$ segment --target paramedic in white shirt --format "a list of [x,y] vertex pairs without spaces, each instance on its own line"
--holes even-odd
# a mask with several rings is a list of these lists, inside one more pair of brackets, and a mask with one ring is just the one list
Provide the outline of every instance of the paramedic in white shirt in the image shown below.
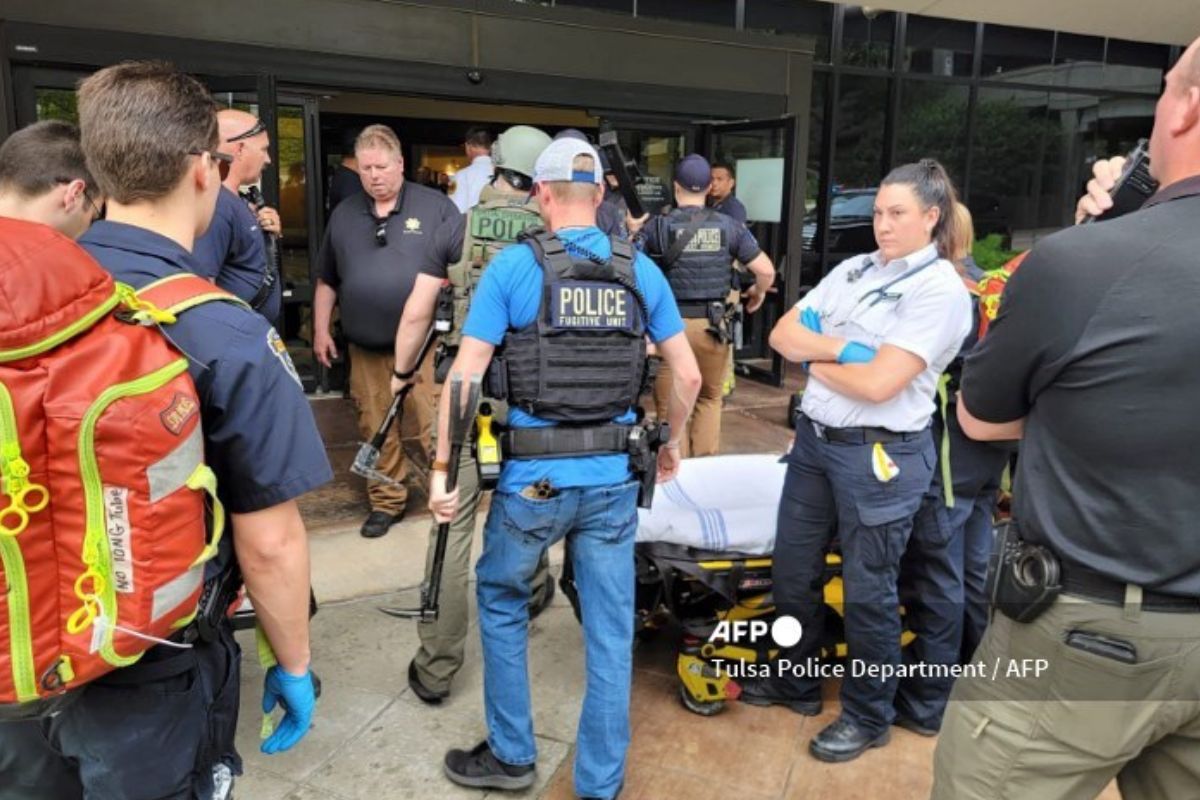
[[[874,206],[874,229],[879,250],[841,263],[775,325],[769,344],[788,360],[806,365],[809,372],[779,508],[773,563],[774,597],[778,613],[799,619],[804,634],[798,644],[781,652],[781,658],[802,666],[821,656],[825,557],[836,537],[840,545],[845,597],[844,629],[849,658],[841,689],[842,714],[810,742],[810,752],[822,761],[843,762],[888,742],[891,724],[906,724],[893,709],[898,679],[881,681],[878,675],[901,664],[898,571],[916,512],[929,485],[936,460],[930,425],[940,375],[955,356],[972,322],[970,295],[946,254],[954,252],[955,227],[950,222],[956,194],[942,165],[929,159],[895,169],[881,184]],[[804,715],[816,715],[821,709],[820,670],[799,673],[778,668],[769,677],[745,682],[741,699],[755,705],[782,704]]]
[[467,133],[464,143],[464,150],[471,163],[454,175],[455,188],[449,196],[461,212],[465,212],[477,204],[483,187],[489,184],[494,174],[494,166],[491,157],[491,149],[493,145],[493,135],[485,128],[470,128]]

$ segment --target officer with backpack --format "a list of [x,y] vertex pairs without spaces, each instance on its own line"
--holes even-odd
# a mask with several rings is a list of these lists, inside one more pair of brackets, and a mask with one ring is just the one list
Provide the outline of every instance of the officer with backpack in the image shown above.
[[[442,303],[445,328],[437,351],[435,373],[443,379],[458,350],[471,297],[489,263],[504,248],[516,242],[519,234],[542,224],[536,200],[530,197],[535,160],[552,141],[548,135],[534,127],[519,125],[503,131],[493,145],[494,178],[480,193],[479,203],[462,216],[436,229],[397,330],[393,392],[397,393],[416,377],[418,352],[439,307],[439,296],[451,301]],[[448,694],[452,679],[462,665],[468,626],[468,592],[470,556],[480,495],[478,468],[470,449],[465,447],[458,474],[462,503],[451,525],[443,574],[439,617],[417,625],[421,645],[408,667],[408,683],[416,696],[428,704],[439,704]],[[534,595],[529,606],[531,619],[549,604],[555,590],[545,557],[532,580]],[[438,526],[436,522],[431,526],[426,575],[428,581]]]
[[[526,661],[530,581],[545,550],[566,537],[581,598],[588,675],[576,753],[574,790],[583,798],[612,798],[620,792],[628,742],[634,587],[634,542],[639,485],[631,471],[631,453],[643,453],[647,428],[637,424],[633,408],[645,376],[647,335],[674,369],[676,387],[669,423],[682,427],[699,386],[699,374],[668,286],[660,272],[626,242],[606,236],[594,224],[603,184],[597,152],[589,144],[566,138],[552,143],[537,159],[533,179],[540,212],[548,227],[496,256],[476,287],[451,375],[469,381],[489,371],[490,394],[504,396],[509,406],[506,458],[484,530],[484,549],[477,566],[479,628],[483,638],[484,701],[490,737],[470,750],[447,752],[444,768],[451,781],[468,787],[518,790],[534,784],[536,755]],[[430,507],[439,523],[454,519],[461,501],[458,491],[447,492],[449,396],[442,396],[437,456],[431,476]],[[674,478],[679,462],[677,437],[658,451],[657,470],[650,459],[641,460],[643,480]]]
[[[36,545],[52,535],[60,568],[79,571],[80,579],[58,593],[61,602],[33,604],[34,651],[15,660],[34,664],[17,672],[17,710],[58,712],[17,728],[0,725],[0,750],[8,750],[10,737],[37,737],[41,757],[7,767],[0,777],[0,797],[137,800],[171,797],[227,798],[242,764],[233,744],[238,708],[240,653],[223,611],[209,591],[237,562],[276,663],[266,670],[263,710],[282,706],[285,714],[261,748],[268,754],[290,749],[306,734],[315,708],[315,687],[309,668],[309,566],[306,534],[295,499],[332,477],[320,438],[283,344],[263,318],[190,273],[190,248],[213,214],[219,184],[216,111],[205,87],[166,64],[130,62],[101,70],[81,83],[79,95],[82,142],[89,167],[108,200],[106,220],[92,227],[80,244],[112,277],[72,246],[58,245],[49,266],[9,259],[25,268],[19,307],[37,308],[48,322],[71,319],[71,323],[32,348],[50,346],[39,358],[76,358],[69,383],[49,387],[64,394],[64,408],[95,410],[60,416],[51,391],[44,393],[45,437],[20,437],[29,471],[6,466],[7,490],[15,474],[30,482],[19,490],[30,528],[18,538],[34,591],[41,586],[34,573],[49,551]],[[56,465],[46,514],[25,490],[45,482],[47,460]],[[171,357],[147,375],[110,386],[116,375],[157,366],[163,353]],[[80,425],[80,435],[56,443],[53,432],[63,425]],[[92,385],[109,387],[88,407],[77,396]],[[141,291],[137,297],[113,285],[112,278]],[[80,361],[78,353],[96,347],[97,358]],[[66,620],[45,613],[61,604]],[[66,483],[78,461],[77,486]],[[163,328],[175,350],[154,328]]]
[[[747,228],[733,218],[704,205],[711,182],[711,172],[708,162],[696,153],[683,158],[675,169],[674,190],[677,206],[667,214],[653,217],[641,229],[641,241],[645,251],[665,273],[687,328],[687,337],[701,370],[702,386],[694,413],[682,438],[684,457],[715,455],[719,450],[723,384],[734,341],[734,314],[739,313],[728,300],[736,288],[734,261],[744,264],[754,278],[754,285],[748,290],[745,311],[752,314],[760,307],[774,280],[774,266]],[[660,370],[654,390],[655,403],[660,420],[666,416],[673,381],[668,367]]]

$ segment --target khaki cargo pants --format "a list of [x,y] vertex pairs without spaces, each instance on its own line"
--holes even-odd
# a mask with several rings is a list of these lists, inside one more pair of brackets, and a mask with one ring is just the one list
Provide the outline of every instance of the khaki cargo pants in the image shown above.
[[[987,677],[960,677],[955,685],[941,730],[935,758],[934,800],[1093,800],[1115,776],[1124,800],[1182,800],[1200,797],[1200,613],[1166,613],[1141,611],[1134,588],[1124,608],[1100,604],[1064,594],[1041,617],[1022,625],[996,612],[973,661],[986,664]],[[1137,664],[1127,664],[1070,647],[1065,642],[1068,633],[1077,630],[1130,641],[1137,650]],[[1046,666],[1040,675],[1033,674],[1039,659]]]
[[[701,387],[691,416],[681,441],[681,456],[688,457],[715,455],[719,452],[723,389],[731,345],[719,343],[716,338],[707,332],[708,319],[685,319],[685,334],[696,358],[701,376]],[[672,371],[665,360],[661,363],[654,388],[654,397],[657,419],[667,421],[673,381]]]

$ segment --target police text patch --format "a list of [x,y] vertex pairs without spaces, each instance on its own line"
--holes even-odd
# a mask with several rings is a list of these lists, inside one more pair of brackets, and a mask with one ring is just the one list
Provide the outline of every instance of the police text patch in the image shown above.
[[718,227],[705,227],[697,230],[695,234],[683,249],[683,253],[717,253],[723,251],[722,238],[722,229]]
[[473,238],[509,242],[515,242],[520,233],[541,223],[540,217],[520,209],[493,208],[491,209],[474,209],[470,215],[470,233]]
[[607,329],[634,330],[632,311],[636,301],[628,290],[618,284],[598,282],[574,282],[569,284],[557,284],[551,287],[551,323],[554,328],[581,329]]

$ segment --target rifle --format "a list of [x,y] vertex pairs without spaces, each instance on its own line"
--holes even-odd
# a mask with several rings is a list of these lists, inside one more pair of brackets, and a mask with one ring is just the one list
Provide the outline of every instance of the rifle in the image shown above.
[[636,181],[642,179],[636,163],[626,159],[619,144],[616,131],[606,131],[599,134],[598,140],[600,149],[604,152],[611,170],[617,179],[620,191],[631,216],[636,219],[642,217],[646,213],[636,189]]

